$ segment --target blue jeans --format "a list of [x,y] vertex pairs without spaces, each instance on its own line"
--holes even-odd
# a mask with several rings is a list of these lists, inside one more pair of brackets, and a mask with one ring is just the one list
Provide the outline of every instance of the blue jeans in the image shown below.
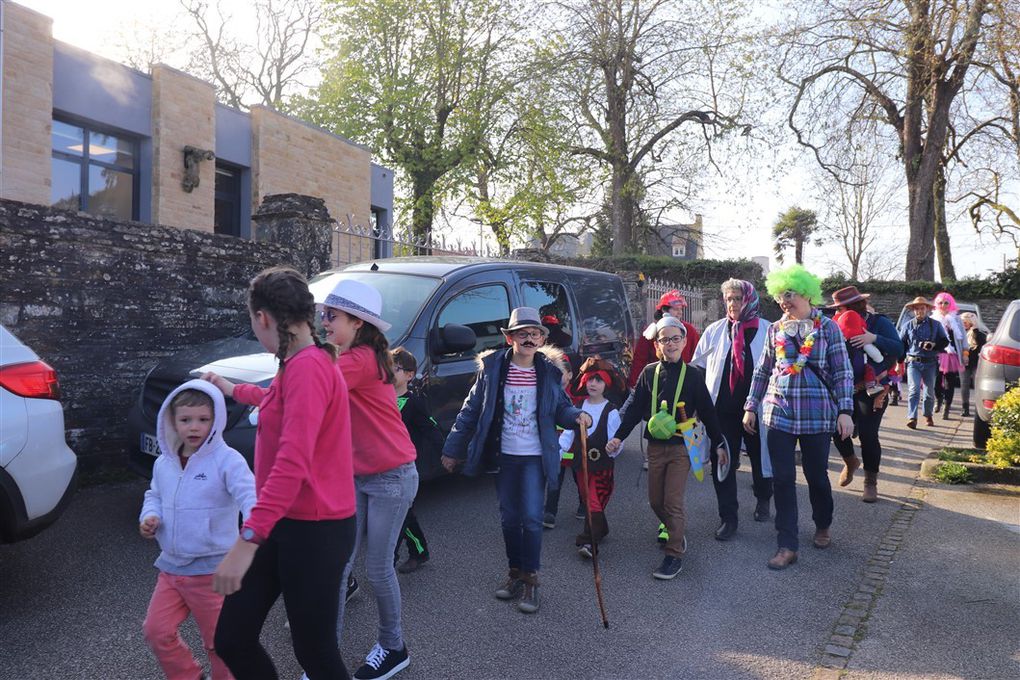
[[543,527],[542,523],[546,484],[541,455],[521,456],[501,454],[499,458],[500,469],[495,479],[500,507],[502,529],[510,569],[516,568],[526,573],[534,573],[539,571]]
[[919,402],[921,401],[922,383],[923,385],[923,413],[925,417],[933,416],[934,400],[934,392],[938,363],[934,360],[924,362],[918,361],[908,361],[906,368],[909,386],[908,407],[908,419],[916,419]]
[[828,461],[832,432],[797,435],[770,428],[767,433],[767,442],[772,462],[774,502],[776,510],[775,526],[778,532],[777,541],[778,547],[798,551],[798,508],[796,490],[796,472],[794,450],[799,439],[801,453],[802,467],[808,486],[813,519],[817,530],[826,529],[831,525],[834,506],[828,474]]
[[401,596],[393,561],[394,552],[406,514],[417,493],[419,481],[418,473],[414,461],[390,470],[372,475],[355,476],[357,503],[357,531],[353,554],[345,569],[339,593],[339,613],[337,621],[338,640],[342,629],[347,582],[360,547],[364,546],[367,578],[374,592],[379,615],[378,642],[384,649],[397,650],[404,648],[401,625]]

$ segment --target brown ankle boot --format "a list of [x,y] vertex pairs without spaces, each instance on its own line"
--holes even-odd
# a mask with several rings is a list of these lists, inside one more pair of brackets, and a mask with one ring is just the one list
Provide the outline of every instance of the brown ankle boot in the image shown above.
[[877,472],[865,471],[864,491],[862,497],[862,501],[868,503],[874,503],[878,501],[877,486]]
[[524,584],[522,580],[522,572],[517,568],[511,568],[507,580],[503,585],[496,590],[494,594],[496,598],[503,600],[510,600],[520,596],[524,589]]
[[850,456],[844,456],[844,467],[839,478],[839,486],[843,487],[847,486],[852,482],[855,471],[860,467],[861,463],[860,459],[855,455],[851,454]]

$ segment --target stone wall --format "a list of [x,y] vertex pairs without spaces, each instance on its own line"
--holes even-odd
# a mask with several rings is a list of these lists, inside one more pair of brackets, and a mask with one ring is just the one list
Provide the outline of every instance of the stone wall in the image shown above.
[[185,347],[235,334],[248,325],[245,307],[246,286],[253,275],[269,265],[291,264],[306,272],[328,258],[324,238],[300,233],[306,229],[323,230],[321,219],[304,219],[301,201],[291,201],[291,213],[277,222],[275,233],[280,240],[293,240],[297,248],[197,231],[117,221],[0,199],[0,282],[0,322],[55,368],[60,378],[69,444],[78,453],[85,470],[124,464],[127,448],[125,419],[146,373],[157,361]]
[[3,2],[3,72],[0,76],[0,86],[3,92],[0,180],[0,198],[13,198],[49,204],[51,190],[51,133],[53,102],[53,52],[52,19],[13,2]]

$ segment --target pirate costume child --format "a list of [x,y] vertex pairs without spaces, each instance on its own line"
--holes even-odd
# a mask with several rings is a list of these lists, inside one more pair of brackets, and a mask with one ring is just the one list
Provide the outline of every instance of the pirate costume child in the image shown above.
[[[621,452],[622,448],[610,454],[606,451],[606,443],[615,436],[621,422],[617,405],[606,398],[605,393],[611,389],[625,390],[622,379],[609,362],[601,359],[589,359],[580,367],[578,383],[580,391],[588,394],[580,409],[591,417],[592,424],[587,430],[587,450],[582,452],[580,438],[573,429],[564,431],[560,438],[560,447],[571,462],[582,500],[590,511],[590,524],[586,515],[584,529],[574,540],[580,555],[591,558],[592,554],[592,544],[600,542],[609,532],[605,510],[614,489],[614,458]],[[582,455],[587,457],[588,480],[586,485],[582,471]]]

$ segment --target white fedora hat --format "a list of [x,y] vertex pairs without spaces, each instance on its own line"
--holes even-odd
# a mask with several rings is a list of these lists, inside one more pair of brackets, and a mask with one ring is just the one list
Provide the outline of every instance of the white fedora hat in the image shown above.
[[382,301],[380,293],[373,287],[363,282],[352,279],[340,279],[328,293],[323,287],[313,291],[317,306],[338,309],[373,325],[383,332],[390,329],[391,325],[380,318],[382,307]]

